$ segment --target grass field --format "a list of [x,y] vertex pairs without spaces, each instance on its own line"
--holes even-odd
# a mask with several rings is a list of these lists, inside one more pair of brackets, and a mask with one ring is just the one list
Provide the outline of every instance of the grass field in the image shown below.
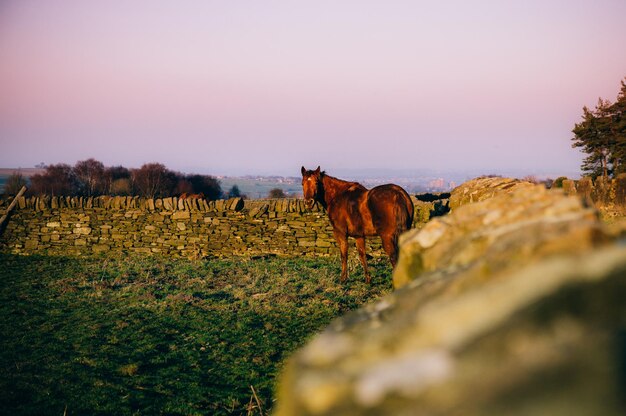
[[0,196],[4,191],[4,186],[7,180],[12,174],[20,172],[23,176],[23,177],[27,179],[36,174],[45,172],[45,170],[40,168],[0,168]]
[[266,414],[271,409],[275,378],[285,358],[335,317],[391,290],[390,267],[385,259],[369,260],[373,270],[373,285],[366,285],[356,261],[351,262],[352,276],[346,285],[338,284],[339,262],[336,258],[292,259],[274,258],[188,261],[154,257],[84,258],[34,256],[29,257],[0,254],[0,414],[108,414],[125,415],[172,414],[251,415]]
[[299,180],[293,183],[285,182],[281,182],[267,178],[261,180],[253,178],[237,177],[227,177],[219,179],[222,190],[225,193],[229,192],[233,185],[237,185],[240,190],[241,194],[246,196],[251,199],[262,199],[268,197],[270,190],[277,188],[283,190],[284,193],[290,197],[294,197],[302,194],[302,188]]

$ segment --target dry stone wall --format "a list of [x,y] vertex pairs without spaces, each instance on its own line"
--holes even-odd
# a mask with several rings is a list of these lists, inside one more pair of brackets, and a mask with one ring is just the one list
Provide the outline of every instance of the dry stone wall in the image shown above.
[[[161,253],[166,255],[190,257],[243,255],[319,255],[338,254],[326,213],[317,205],[311,213],[306,210],[301,199],[252,200],[234,199],[213,201],[198,199],[119,197],[102,196],[94,198],[68,197],[21,197],[3,233],[0,229],[0,251],[27,254],[39,253],[83,255],[107,252]],[[432,218],[466,203],[482,201],[501,191],[510,191],[531,186],[528,182],[499,178],[483,178],[481,189],[470,188],[467,183],[460,186],[450,195],[434,195],[426,200],[413,199],[415,210],[414,228],[421,228]],[[626,205],[626,175],[603,183],[600,178],[594,182],[584,179],[580,181],[563,180],[564,194],[581,196],[587,201],[592,201],[604,208],[622,207]],[[369,239],[368,253],[375,256],[383,254],[379,239]],[[0,215],[4,214],[10,200],[0,200]]]
[[[338,254],[327,215],[318,205],[311,211],[306,210],[301,199],[245,200],[238,198],[214,201],[175,198],[147,199],[136,197],[98,197],[94,198],[64,197],[18,198],[18,204],[0,238],[0,251],[27,254],[37,253],[83,255],[102,253],[129,252],[191,257],[245,255],[321,255]],[[434,204],[419,203],[416,209],[416,221],[427,221]],[[368,239],[368,253],[375,256],[383,254],[379,239]],[[8,200],[0,203],[0,214],[7,208]]]
[[603,179],[601,176],[593,180],[589,177],[584,177],[579,180],[573,180],[567,179],[563,180],[562,185],[563,191],[568,195],[578,195],[589,201],[603,205],[616,205],[621,206],[626,205],[626,174],[620,174],[617,178],[611,179]]
[[136,197],[58,198],[43,198],[19,199],[18,210],[11,215],[10,221],[0,240],[0,248],[4,251],[20,253],[46,252],[50,254],[86,254],[106,252],[160,253],[177,256],[205,256],[275,254],[328,254],[334,245],[330,226],[324,212],[317,209],[313,212],[305,212],[302,202],[294,199],[259,201],[248,201],[238,198],[228,200],[208,201],[200,199],[179,199],[175,198],[145,199]]

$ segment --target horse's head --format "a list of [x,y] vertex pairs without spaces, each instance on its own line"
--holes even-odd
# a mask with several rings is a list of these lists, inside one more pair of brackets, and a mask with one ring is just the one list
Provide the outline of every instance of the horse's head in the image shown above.
[[302,178],[302,184],[305,203],[308,209],[312,209],[315,202],[317,201],[321,201],[323,197],[323,189],[322,178],[323,174],[318,166],[316,170],[307,170],[303,167],[301,168]]

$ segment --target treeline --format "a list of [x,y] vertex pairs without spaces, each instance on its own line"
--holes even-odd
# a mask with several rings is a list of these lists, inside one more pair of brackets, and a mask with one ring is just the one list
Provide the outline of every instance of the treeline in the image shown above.
[[[33,195],[73,196],[126,195],[137,195],[149,198],[175,196],[186,194],[199,196],[212,201],[224,197],[219,180],[211,176],[196,174],[184,174],[167,169],[162,163],[148,163],[137,169],[131,169],[121,166],[105,167],[102,162],[91,158],[78,162],[73,166],[63,163],[45,166],[45,172],[31,176],[28,194]],[[5,193],[10,194],[16,193],[26,181],[19,172],[10,176],[5,185]]]
[[583,120],[575,125],[572,131],[574,134],[572,148],[579,148],[587,155],[583,161],[581,168],[583,172],[593,178],[602,177],[606,179],[617,176],[622,173],[626,173],[626,77],[621,83],[621,89],[618,94],[616,102],[612,103],[608,100],[600,98],[594,110],[583,106]]

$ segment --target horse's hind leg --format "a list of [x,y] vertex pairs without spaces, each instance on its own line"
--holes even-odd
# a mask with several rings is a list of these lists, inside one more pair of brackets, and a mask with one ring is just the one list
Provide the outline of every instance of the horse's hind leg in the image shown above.
[[397,264],[398,254],[397,240],[392,233],[391,235],[385,234],[381,234],[382,245],[389,258],[393,268],[395,268],[396,262]]
[[364,271],[366,283],[370,283],[371,279],[368,269],[366,254],[365,237],[355,237],[358,252],[362,266]]
[[342,269],[341,274],[341,282],[345,282],[347,280],[348,276],[347,262],[348,256],[348,240],[346,235],[340,232],[334,231],[334,236],[338,244],[340,250],[341,258]]

